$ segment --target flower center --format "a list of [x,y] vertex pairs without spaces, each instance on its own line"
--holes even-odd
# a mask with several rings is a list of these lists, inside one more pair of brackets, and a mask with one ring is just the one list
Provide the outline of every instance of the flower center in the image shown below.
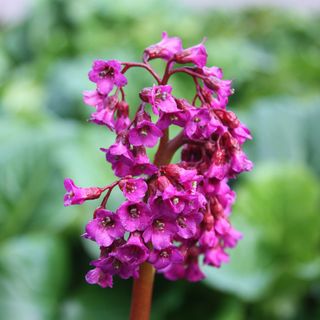
[[177,220],[178,225],[182,228],[185,228],[187,226],[186,223],[186,218],[184,217],[179,217]]
[[115,259],[112,264],[115,270],[119,270],[121,266],[121,262],[119,260]]
[[109,217],[104,217],[101,222],[101,224],[104,228],[113,227],[114,225],[114,221]]
[[156,96],[156,98],[161,99],[159,100],[165,101],[167,98],[167,92],[158,92]]
[[169,253],[165,250],[163,251],[159,254],[161,258],[169,258]]
[[180,202],[179,198],[178,197],[174,197],[173,200],[173,204],[176,205]]
[[69,191],[71,192],[67,192],[69,193],[67,194],[69,199],[73,198],[75,195],[76,194],[72,191]]
[[147,128],[143,127],[145,128],[143,128],[140,130],[140,134],[144,136],[147,136],[148,132]]
[[126,190],[128,193],[132,193],[136,191],[137,187],[133,184],[131,183],[127,183],[126,186]]
[[133,218],[138,218],[140,216],[140,212],[136,206],[129,206],[129,215]]
[[202,120],[198,117],[195,117],[193,121],[196,123],[198,123]]
[[105,69],[100,72],[99,71],[99,76],[100,78],[104,78],[108,76],[114,76],[114,72],[113,68],[109,67],[106,67]]
[[158,231],[163,231],[165,228],[165,223],[159,220],[155,220],[155,225],[156,229],[160,230]]

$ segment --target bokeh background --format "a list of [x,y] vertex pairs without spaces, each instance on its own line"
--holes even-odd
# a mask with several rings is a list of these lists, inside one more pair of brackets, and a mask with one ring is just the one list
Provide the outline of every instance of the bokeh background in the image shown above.
[[[90,260],[98,256],[94,246],[80,237],[96,203],[92,202],[82,206],[63,208],[63,177],[71,177],[81,186],[103,185],[113,181],[113,174],[98,147],[108,147],[115,137],[105,129],[86,122],[91,110],[82,103],[81,91],[93,87],[86,77],[94,58],[115,58],[130,61],[139,60],[144,47],[159,41],[162,30],[183,38],[185,47],[199,43],[205,35],[210,64],[222,67],[227,79],[233,79],[236,93],[230,100],[230,107],[252,129],[254,140],[246,144],[246,150],[255,164],[254,171],[232,184],[239,195],[231,220],[244,234],[244,238],[231,254],[231,263],[217,270],[205,269],[208,279],[196,285],[182,281],[173,283],[156,276],[152,320],[202,319],[207,320],[279,319],[320,319],[320,145],[320,18],[318,1],[279,1],[277,7],[253,7],[245,3],[256,1],[203,1],[180,1],[26,0],[0,0],[0,11],[0,320],[70,320],[127,319],[130,301],[131,281],[115,280],[114,289],[104,289],[86,284],[84,278]],[[136,92],[151,82],[144,72],[130,71],[127,89],[133,106],[137,98]],[[173,82],[177,96],[189,96],[191,82],[177,76]],[[119,195],[114,194],[110,204],[113,209],[119,205]]]

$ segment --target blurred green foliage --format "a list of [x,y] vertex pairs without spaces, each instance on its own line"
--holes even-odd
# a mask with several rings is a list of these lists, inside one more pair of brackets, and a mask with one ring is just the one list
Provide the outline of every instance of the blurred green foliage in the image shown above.
[[[247,144],[247,152],[256,165],[254,171],[233,184],[239,194],[231,221],[244,233],[244,238],[231,254],[231,263],[218,270],[205,268],[208,278],[203,283],[191,284],[184,282],[171,283],[158,276],[156,280],[152,320],[179,319],[237,320],[250,319],[320,319],[320,157],[319,136],[320,102],[319,89],[320,19],[319,15],[303,16],[293,12],[262,10],[249,10],[242,12],[196,12],[168,2],[146,1],[47,1],[37,1],[19,24],[3,25],[0,30],[0,264],[0,318],[4,320],[91,319],[126,319],[129,309],[131,282],[116,280],[114,289],[103,289],[87,285],[84,280],[89,261],[97,256],[96,247],[80,238],[85,223],[90,217],[96,203],[70,208],[62,208],[63,178],[70,175],[80,185],[103,185],[114,180],[113,175],[98,148],[108,146],[115,138],[103,128],[86,123],[90,110],[81,103],[81,91],[91,87],[86,75],[94,58],[116,58],[126,60],[138,60],[144,47],[158,41],[163,30],[182,37],[186,46],[199,42],[206,36],[210,63],[222,67],[226,77],[233,79],[236,92],[229,104],[253,130],[254,141]],[[138,90],[150,82],[151,78],[138,70],[129,73],[128,97],[134,111]],[[192,91],[188,78],[177,76],[173,81],[176,95],[190,98]],[[119,193],[111,197],[111,208],[117,208],[120,198]]]

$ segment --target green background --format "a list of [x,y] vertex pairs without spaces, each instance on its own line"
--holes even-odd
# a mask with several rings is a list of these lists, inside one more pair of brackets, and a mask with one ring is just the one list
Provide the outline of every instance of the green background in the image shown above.
[[[104,289],[86,284],[84,278],[90,260],[97,257],[97,251],[93,243],[79,237],[97,202],[63,208],[63,177],[71,177],[80,186],[106,185],[114,180],[112,172],[98,148],[110,145],[115,137],[105,129],[87,122],[91,109],[82,103],[81,91],[94,87],[86,78],[93,59],[98,58],[138,61],[145,47],[159,41],[162,30],[181,37],[185,47],[199,43],[205,35],[210,65],[222,66],[226,78],[234,80],[235,94],[228,105],[252,130],[254,140],[246,144],[246,151],[255,164],[254,171],[244,175],[233,184],[238,196],[231,220],[245,237],[231,253],[231,262],[220,269],[204,268],[208,278],[200,283],[170,282],[156,276],[152,320],[178,319],[231,320],[254,319],[320,319],[320,145],[320,94],[320,18],[319,14],[302,15],[294,11],[264,9],[195,11],[166,1],[91,1],[87,0],[51,1],[33,1],[33,7],[19,21],[2,23],[0,31],[0,320],[70,320],[127,319],[130,302],[131,281],[116,279],[113,289]],[[134,110],[138,90],[153,83],[152,79],[142,71],[128,72],[129,84],[126,89]],[[185,77],[177,76],[172,83],[177,96],[190,98],[192,83]],[[110,208],[117,208],[121,200],[116,192],[111,199]]]

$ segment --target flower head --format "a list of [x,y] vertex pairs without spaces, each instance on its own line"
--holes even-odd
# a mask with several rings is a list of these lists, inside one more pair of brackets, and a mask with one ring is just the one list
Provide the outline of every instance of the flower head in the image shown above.
[[[192,282],[202,280],[205,276],[201,269],[201,264],[218,267],[229,261],[229,249],[234,248],[242,237],[241,233],[233,228],[230,217],[236,195],[229,185],[229,180],[236,178],[241,172],[252,170],[252,163],[242,150],[243,142],[252,138],[249,130],[227,106],[230,95],[234,93],[230,80],[224,79],[222,70],[218,67],[206,67],[207,53],[204,42],[183,50],[181,39],[177,37],[170,37],[164,31],[161,41],[148,47],[144,51],[142,63],[121,62],[116,60],[95,60],[89,74],[89,79],[96,84],[95,90],[83,92],[83,99],[86,104],[95,108],[90,117],[90,121],[114,132],[116,141],[106,148],[101,148],[118,179],[106,187],[81,188],[76,186],[70,178],[65,180],[66,194],[64,198],[65,205],[80,204],[87,200],[99,198],[105,192],[101,202],[86,226],[84,237],[96,242],[100,249],[100,257],[90,263],[94,268],[86,274],[86,282],[112,288],[113,276],[117,275],[124,279],[137,278],[144,268],[140,268],[143,263],[148,262],[169,280],[185,279]],[[133,116],[126,98],[125,87],[127,80],[124,74],[134,67],[139,67],[150,73],[155,81],[137,94],[141,100]],[[195,85],[195,94],[192,100],[176,97],[172,86],[168,84],[169,79],[177,73],[184,73],[193,78]],[[120,189],[125,199],[119,203],[115,212],[108,210],[108,199],[116,186]],[[157,58],[163,59],[166,64],[162,79],[148,62]],[[171,160],[181,146],[181,160],[171,164]],[[146,150],[159,144],[155,154]],[[192,64],[187,66],[176,66],[176,64]]]

